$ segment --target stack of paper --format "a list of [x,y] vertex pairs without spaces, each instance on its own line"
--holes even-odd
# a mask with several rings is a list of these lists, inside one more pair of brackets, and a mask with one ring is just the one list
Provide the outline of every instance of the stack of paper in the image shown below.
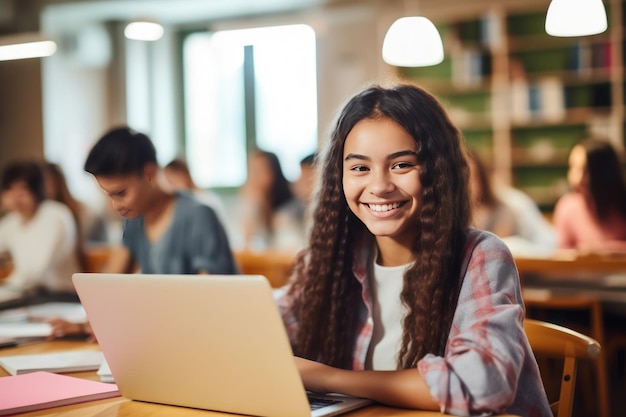
[[100,377],[100,381],[103,382],[111,383],[115,382],[114,378],[112,374],[109,366],[105,359],[101,365],[96,374]]
[[0,312],[0,339],[4,343],[0,343],[0,347],[16,345],[28,342],[41,340],[50,336],[52,332],[52,327],[44,321],[51,319],[59,318],[76,323],[84,323],[88,320],[84,309],[80,303],[72,302],[50,302],[37,305],[4,310]]
[[116,385],[45,372],[36,372],[27,374],[0,378],[0,391],[2,395],[0,399],[0,416],[9,415],[96,400],[115,397],[120,395]]
[[40,371],[45,371],[58,373],[94,370],[98,370],[104,361],[104,357],[101,351],[83,350],[85,351],[74,351],[54,353],[18,355],[0,357],[0,364],[10,375],[15,375]]

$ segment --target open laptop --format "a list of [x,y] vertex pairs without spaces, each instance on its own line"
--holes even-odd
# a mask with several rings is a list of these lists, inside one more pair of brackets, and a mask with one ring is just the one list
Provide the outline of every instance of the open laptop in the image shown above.
[[78,273],[73,275],[73,282],[121,394],[129,399],[165,404],[259,416],[286,417],[334,416],[370,404],[370,400],[334,395],[323,396],[324,406],[309,404],[280,315],[273,299],[270,285],[264,277],[248,275],[163,275]]

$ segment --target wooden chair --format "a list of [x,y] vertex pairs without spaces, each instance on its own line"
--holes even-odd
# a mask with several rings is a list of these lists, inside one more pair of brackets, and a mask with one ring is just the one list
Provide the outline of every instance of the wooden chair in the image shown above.
[[598,358],[601,352],[601,345],[594,339],[565,327],[533,319],[525,319],[524,324],[525,331],[535,356],[562,358],[564,361],[561,379],[559,398],[550,405],[555,417],[571,417],[575,390],[578,361],[582,359],[589,359],[594,360]]
[[101,272],[108,261],[111,253],[111,249],[105,245],[101,246],[96,246],[90,247],[85,250],[86,268],[86,272]]
[[274,251],[258,251],[241,250],[234,252],[235,259],[239,265],[241,272],[245,274],[262,275],[266,277],[270,283],[272,287],[277,288],[286,284],[292,272],[295,260],[295,254],[290,252]]
[[[559,311],[567,314],[568,311],[579,311],[585,313],[589,318],[589,327],[579,328],[574,326],[573,330],[588,334],[604,348],[599,353],[593,367],[598,381],[595,385],[597,396],[598,417],[610,417],[610,397],[609,392],[610,388],[606,349],[606,343],[603,316],[602,302],[597,297],[581,295],[556,295],[550,290],[545,290],[543,294],[523,289],[524,302],[527,309],[527,317],[543,320],[547,319],[549,311]],[[560,323],[566,326],[570,324]]]

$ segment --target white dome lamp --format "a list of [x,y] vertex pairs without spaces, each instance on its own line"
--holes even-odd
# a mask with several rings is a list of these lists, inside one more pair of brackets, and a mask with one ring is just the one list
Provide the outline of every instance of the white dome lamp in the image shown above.
[[444,58],[443,44],[440,35],[433,23],[427,18],[420,16],[404,17],[397,20],[391,25],[387,32],[383,42],[382,55],[384,61],[390,65],[406,67],[419,67],[436,65],[442,62]]
[[148,20],[137,20],[130,23],[125,27],[124,32],[126,38],[134,40],[147,41],[157,41],[163,36],[164,32],[163,26],[156,22]]
[[548,34],[553,36],[564,37],[587,36],[602,33],[608,28],[606,11],[601,0],[552,0],[547,11],[545,25],[545,29]]

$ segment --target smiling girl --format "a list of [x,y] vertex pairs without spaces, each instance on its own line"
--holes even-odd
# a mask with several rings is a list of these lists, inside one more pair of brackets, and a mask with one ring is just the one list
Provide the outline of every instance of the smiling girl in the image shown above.
[[402,85],[391,88],[371,87],[352,98],[343,109],[319,165],[321,174],[309,248],[299,256],[293,282],[276,293],[306,389],[319,392],[338,392],[401,407],[434,410],[461,415],[483,415],[506,412],[527,416],[551,416],[535,359],[523,330],[524,309],[515,264],[506,246],[494,235],[469,228],[468,170],[461,135],[435,98],[416,86]]

